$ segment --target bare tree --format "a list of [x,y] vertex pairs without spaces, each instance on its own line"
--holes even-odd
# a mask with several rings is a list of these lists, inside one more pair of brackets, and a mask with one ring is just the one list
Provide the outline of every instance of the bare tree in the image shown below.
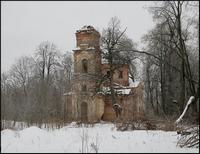
[[23,88],[23,91],[26,98],[27,96],[27,90],[29,81],[30,81],[33,74],[33,58],[31,57],[21,57],[21,58],[17,60],[16,64],[12,66],[11,71],[10,69],[10,74],[12,78],[16,83],[17,85],[18,83],[18,86]]
[[36,50],[35,56],[35,60],[37,64],[40,74],[43,80],[44,79],[46,78],[47,83],[49,83],[50,75],[50,74],[55,68],[55,66],[59,65],[59,62],[60,54],[55,44],[51,43],[52,42],[45,41],[40,44]]
[[9,71],[1,74],[2,81],[1,84],[1,95],[2,119],[7,119],[16,121],[19,120],[26,121],[29,123],[37,122],[35,123],[42,123],[50,121],[58,122],[58,119],[63,121],[63,93],[69,90],[71,85],[71,75],[72,63],[71,54],[67,53],[63,55],[59,52],[57,48],[53,43],[47,42],[42,42],[38,47],[33,57],[29,56],[21,57],[14,63]]
[[180,100],[181,98],[180,105],[181,111],[183,110],[184,102],[185,104],[185,100],[186,90],[185,92],[186,87],[186,83],[185,79],[187,79],[189,86],[190,91],[190,95],[194,95],[195,97],[195,102],[193,106],[193,112],[197,112],[196,103],[198,99],[197,88],[196,88],[193,76],[191,69],[191,63],[189,60],[189,55],[191,51],[189,51],[187,44],[189,37],[189,30],[188,30],[191,24],[191,23],[187,21],[186,22],[183,20],[184,10],[185,12],[184,7],[187,7],[187,3],[183,1],[178,1],[176,2],[170,1],[166,2],[164,2],[159,5],[161,6],[156,7],[152,7],[151,10],[153,11],[155,19],[156,18],[162,22],[166,22],[168,27],[169,33],[166,33],[166,35],[170,35],[170,44],[174,44],[173,45],[176,49],[176,53],[181,59],[181,93]]
[[[151,63],[155,65],[154,67],[160,68],[159,72],[160,72],[159,80],[161,87],[161,94],[163,110],[169,110],[164,108],[169,107],[169,102],[175,102],[173,104],[177,104],[179,108],[179,112],[182,112],[185,101],[185,97],[195,96],[195,101],[196,103],[199,97],[197,93],[199,88],[197,86],[199,83],[198,78],[194,77],[193,68],[192,66],[194,62],[190,60],[192,53],[191,45],[192,40],[190,36],[190,31],[189,27],[193,24],[182,16],[186,14],[187,3],[181,1],[175,2],[167,1],[169,2],[157,2],[158,5],[149,8],[153,14],[154,18],[157,23],[156,27],[144,38],[148,41],[148,46],[146,51],[132,51],[138,53],[145,54],[153,58]],[[193,106],[194,114],[196,111],[196,105],[194,102]],[[179,77],[179,82],[176,81],[177,76]],[[179,89],[174,90],[176,86]],[[177,93],[179,96],[177,99]],[[167,99],[171,97],[171,100]]]
[[7,119],[8,117],[7,113],[8,103],[9,103],[8,100],[9,87],[8,80],[9,77],[7,73],[6,72],[2,72],[4,73],[1,73],[1,118],[3,119]]
[[[113,103],[113,108],[115,111],[117,116],[120,115],[121,109],[121,107],[117,99],[117,94],[114,88],[114,85],[113,76],[116,70],[117,70],[125,64],[130,64],[134,58],[133,58],[134,56],[127,52],[127,49],[133,49],[134,45],[134,44],[131,39],[128,38],[125,34],[126,29],[125,28],[122,32],[120,22],[120,20],[116,17],[111,18],[111,19],[107,28],[103,30],[101,40],[101,44],[102,54],[103,58],[107,60],[109,67],[109,73],[105,79],[109,78],[109,83],[111,95],[112,105]],[[132,57],[133,59],[131,59],[129,58]]]
[[38,104],[40,107],[40,115],[42,111],[43,113],[43,117],[48,117],[49,114],[54,114],[52,113],[52,109],[50,106],[56,104],[52,102],[52,98],[49,96],[52,96],[54,92],[51,90],[53,90],[51,86],[53,82],[52,80],[53,76],[54,73],[56,69],[55,68],[60,65],[59,61],[60,55],[58,54],[60,54],[57,48],[53,43],[47,41],[41,43],[36,50],[35,57],[35,61],[39,75],[39,85],[38,89],[39,93],[38,94],[38,98],[37,102],[40,104]]

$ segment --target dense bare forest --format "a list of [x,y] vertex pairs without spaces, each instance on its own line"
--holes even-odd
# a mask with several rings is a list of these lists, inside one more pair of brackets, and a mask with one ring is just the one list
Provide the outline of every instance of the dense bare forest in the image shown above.
[[71,73],[72,61],[71,54],[69,53],[62,54],[58,51],[56,46],[50,42],[42,42],[35,51],[35,54],[31,57],[22,57],[16,61],[16,62],[8,72],[1,74],[1,108],[1,118],[5,119],[21,121],[38,122],[42,122],[47,121],[51,118],[52,119],[62,119],[63,115],[63,103],[62,99],[63,93],[68,91],[70,88],[70,83],[72,72]]
[[[194,122],[199,121],[199,60],[199,2],[186,2],[181,1],[175,2],[167,1],[165,2],[156,2],[155,5],[147,8],[154,17],[155,27],[144,36],[142,40],[145,46],[142,50],[137,50],[137,46],[132,39],[127,37],[126,30],[121,28],[121,24],[119,19],[115,17],[110,20],[108,27],[103,29],[101,43],[102,53],[103,57],[110,63],[110,72],[113,73],[114,69],[118,69],[113,67],[115,62],[122,64],[129,64],[130,68],[130,75],[133,80],[139,78],[144,82],[145,88],[145,98],[146,114],[153,117],[176,118],[182,113],[187,102],[191,95],[195,97],[186,115],[187,118]],[[32,56],[20,57],[8,72],[1,72],[1,120],[8,120],[32,122],[44,123],[42,122],[64,121],[64,113],[65,115],[63,94],[70,91],[73,72],[73,60],[71,51],[63,54],[59,51],[57,46],[53,42],[44,41],[36,48]],[[112,100],[115,105],[116,98],[111,86]],[[139,60],[144,67],[136,67],[135,65]],[[138,72],[143,68],[143,75],[138,78]],[[112,77],[110,81],[112,84]]]
[[[198,108],[199,96],[199,44],[199,26],[198,11],[199,9],[198,2],[163,2],[148,8],[153,15],[156,25],[150,32],[143,37],[143,40],[147,45],[146,51],[152,55],[146,57],[146,62],[144,72],[145,72],[146,86],[146,91],[148,103],[153,109],[154,113],[159,114],[165,114],[173,116],[176,116],[181,114],[185,106],[187,101],[191,96],[195,96],[195,99],[191,106],[190,112],[187,113],[193,120],[198,117],[197,113],[199,112]],[[193,16],[189,15],[190,10],[193,12]]]

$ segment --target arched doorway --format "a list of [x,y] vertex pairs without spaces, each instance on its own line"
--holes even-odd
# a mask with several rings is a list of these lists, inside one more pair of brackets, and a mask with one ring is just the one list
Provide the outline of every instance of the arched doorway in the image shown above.
[[86,122],[88,120],[87,115],[87,103],[86,102],[82,102],[81,105],[81,120],[82,122]]

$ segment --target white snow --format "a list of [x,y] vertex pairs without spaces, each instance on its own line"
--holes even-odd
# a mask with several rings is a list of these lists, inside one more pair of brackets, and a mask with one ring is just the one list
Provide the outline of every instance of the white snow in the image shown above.
[[75,47],[77,48],[73,49],[73,51],[80,50],[82,49],[79,47]]
[[138,87],[138,86],[140,82],[138,81],[133,82],[133,81],[130,77],[129,80],[129,87]]
[[103,86],[102,88],[102,92],[106,94],[110,94],[111,92],[110,91],[110,87],[107,87]]
[[[175,152],[192,153],[200,151],[196,148],[181,148],[176,146],[178,139],[180,136],[175,133],[177,132],[151,131],[140,130],[128,131],[117,131],[114,125],[110,123],[103,123],[95,124],[94,127],[77,127],[76,123],[71,123],[71,124],[60,129],[49,130],[49,131],[34,126],[32,127],[26,128],[20,131],[6,130],[1,131],[1,147],[2,153],[12,152],[12,153],[16,152],[20,153],[37,152],[53,153],[52,152],[60,153],[87,152],[94,152],[94,145],[97,145],[98,149],[98,152],[106,153],[113,152],[119,153],[124,152],[150,152],[154,153],[161,152]],[[86,140],[82,140],[84,134]],[[84,146],[81,144],[84,143]]]
[[62,94],[64,95],[72,95],[74,93],[72,92],[68,92],[66,93]]
[[[130,94],[131,90],[132,89],[127,87],[119,88],[119,86],[115,86],[114,88],[116,88],[114,90],[119,94],[127,95]],[[102,87],[102,93],[105,94],[111,94],[110,87]]]
[[96,48],[92,47],[90,47],[86,49],[90,50],[94,50]]
[[180,116],[176,121],[175,123],[179,123],[181,121],[187,110],[189,105],[190,105],[195,98],[194,96],[191,96],[187,103],[185,108],[183,112]]
[[[81,50],[81,48],[79,47],[77,47],[72,50],[74,51]],[[94,50],[96,48],[92,47],[88,47],[87,50]],[[80,44],[80,46],[88,46],[88,44]]]
[[94,29],[94,27],[89,25],[86,25],[82,27],[79,31],[84,31]]
[[120,94],[126,95],[130,94],[131,90],[132,89],[125,88],[127,89],[119,89],[116,91]]
[[87,26],[84,26],[80,29],[83,30],[87,30],[88,29]]
[[93,26],[89,25],[86,25],[84,26],[80,29],[76,31],[79,32],[86,32],[84,31],[89,32],[95,30]]
[[102,64],[108,64],[108,60],[104,58],[102,58],[101,62],[102,60]]

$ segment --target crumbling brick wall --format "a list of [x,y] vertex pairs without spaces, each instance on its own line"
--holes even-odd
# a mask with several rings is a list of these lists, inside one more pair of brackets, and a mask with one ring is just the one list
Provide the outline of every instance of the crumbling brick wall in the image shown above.
[[141,83],[137,86],[139,87],[134,87],[132,90],[132,94],[127,97],[126,102],[123,103],[122,119],[129,121],[140,119],[144,117],[144,113],[143,94],[144,87],[142,83]]
[[[124,65],[115,70],[113,77],[114,82],[115,82],[123,86],[128,86],[129,82],[128,79],[129,81],[129,67],[128,65]],[[103,64],[101,64],[101,71],[103,75],[106,75],[107,73],[108,70],[109,72],[109,65],[105,63]],[[122,78],[119,77],[120,71],[122,72]]]

